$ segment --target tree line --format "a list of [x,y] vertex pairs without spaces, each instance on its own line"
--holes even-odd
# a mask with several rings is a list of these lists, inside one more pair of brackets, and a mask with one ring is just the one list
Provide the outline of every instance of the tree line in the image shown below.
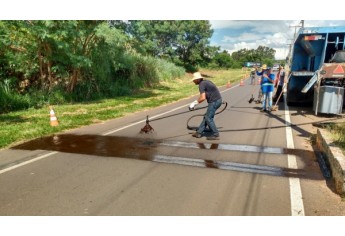
[[180,20],[166,21],[158,20],[134,21],[62,20],[53,21],[41,20],[39,21],[0,21],[0,113],[32,107],[37,107],[49,104],[91,100],[101,98],[132,94],[137,89],[153,86],[160,81],[183,76],[185,72],[193,72],[202,67],[230,69],[229,68],[241,68],[245,61],[259,61],[268,64],[274,60],[275,50],[260,45],[257,50],[250,50],[244,49],[230,54],[225,51],[221,51],[219,47],[211,46],[210,42],[213,32],[209,21],[191,20]]

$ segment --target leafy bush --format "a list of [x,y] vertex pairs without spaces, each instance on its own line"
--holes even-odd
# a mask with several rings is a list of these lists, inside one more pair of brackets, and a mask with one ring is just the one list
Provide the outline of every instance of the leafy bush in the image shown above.
[[[14,50],[9,50],[10,45],[0,48],[1,59],[0,64],[0,77],[8,80],[0,80],[0,113],[30,108],[38,108],[48,105],[53,105],[74,102],[82,102],[133,94],[141,88],[152,87],[160,82],[183,76],[184,70],[169,62],[153,57],[141,55],[132,50],[129,37],[120,30],[110,27],[107,21],[8,21],[0,23],[0,29],[6,37],[16,39],[11,41],[17,43],[11,46]],[[20,85],[25,82],[25,87]]]
[[0,114],[3,113],[19,110],[26,109],[30,106],[29,103],[26,98],[16,93],[8,92],[4,90],[4,89],[0,87]]
[[160,81],[165,81],[173,79],[182,77],[185,73],[185,72],[184,68],[176,66],[176,65],[170,62],[160,59],[155,59],[156,61],[156,67],[158,76]]

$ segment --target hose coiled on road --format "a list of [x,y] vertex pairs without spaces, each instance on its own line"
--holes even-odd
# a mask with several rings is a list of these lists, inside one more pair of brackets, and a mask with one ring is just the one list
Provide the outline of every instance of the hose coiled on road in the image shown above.
[[[203,117],[204,115],[202,114],[198,114],[200,115],[194,115],[190,117],[187,121],[187,128],[188,130],[192,130],[196,131],[197,129],[197,127],[191,127],[189,124],[190,120],[194,118],[199,116]],[[223,102],[221,103],[226,105],[219,111],[214,114],[217,115],[221,113],[227,108],[228,104],[227,102]],[[206,108],[209,106],[205,106],[203,107],[201,107],[190,111],[194,111]]]

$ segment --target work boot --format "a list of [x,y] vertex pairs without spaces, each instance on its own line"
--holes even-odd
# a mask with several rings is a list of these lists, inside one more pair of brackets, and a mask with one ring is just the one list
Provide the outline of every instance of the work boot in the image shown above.
[[200,133],[196,132],[195,133],[191,135],[196,138],[201,138],[202,136]]
[[212,136],[208,136],[207,139],[208,140],[219,140],[219,136],[213,135]]

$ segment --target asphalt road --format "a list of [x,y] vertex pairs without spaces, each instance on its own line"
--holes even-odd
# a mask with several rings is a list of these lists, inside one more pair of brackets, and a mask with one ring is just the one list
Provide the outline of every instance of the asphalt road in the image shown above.
[[[220,131],[220,140],[210,141],[203,137],[198,139],[191,136],[192,131],[186,128],[186,122],[192,115],[203,114],[204,110],[188,111],[188,106],[196,97],[185,99],[175,103],[106,122],[69,131],[65,133],[41,139],[0,151],[0,215],[5,216],[55,216],[86,215],[137,216],[146,215],[163,216],[240,216],[345,215],[345,202],[334,192],[331,183],[323,176],[309,138],[316,130],[312,123],[334,118],[315,116],[310,108],[287,107],[284,103],[279,103],[279,110],[271,113],[260,112],[260,104],[249,103],[252,94],[257,98],[259,86],[248,85],[250,80],[246,80],[244,86],[234,85],[230,88],[221,87],[223,99],[228,103],[227,108],[214,119]],[[146,115],[151,121],[152,133],[139,133],[145,125]],[[190,121],[190,126],[197,126],[200,120],[198,116]],[[198,90],[195,85],[196,95]]]

